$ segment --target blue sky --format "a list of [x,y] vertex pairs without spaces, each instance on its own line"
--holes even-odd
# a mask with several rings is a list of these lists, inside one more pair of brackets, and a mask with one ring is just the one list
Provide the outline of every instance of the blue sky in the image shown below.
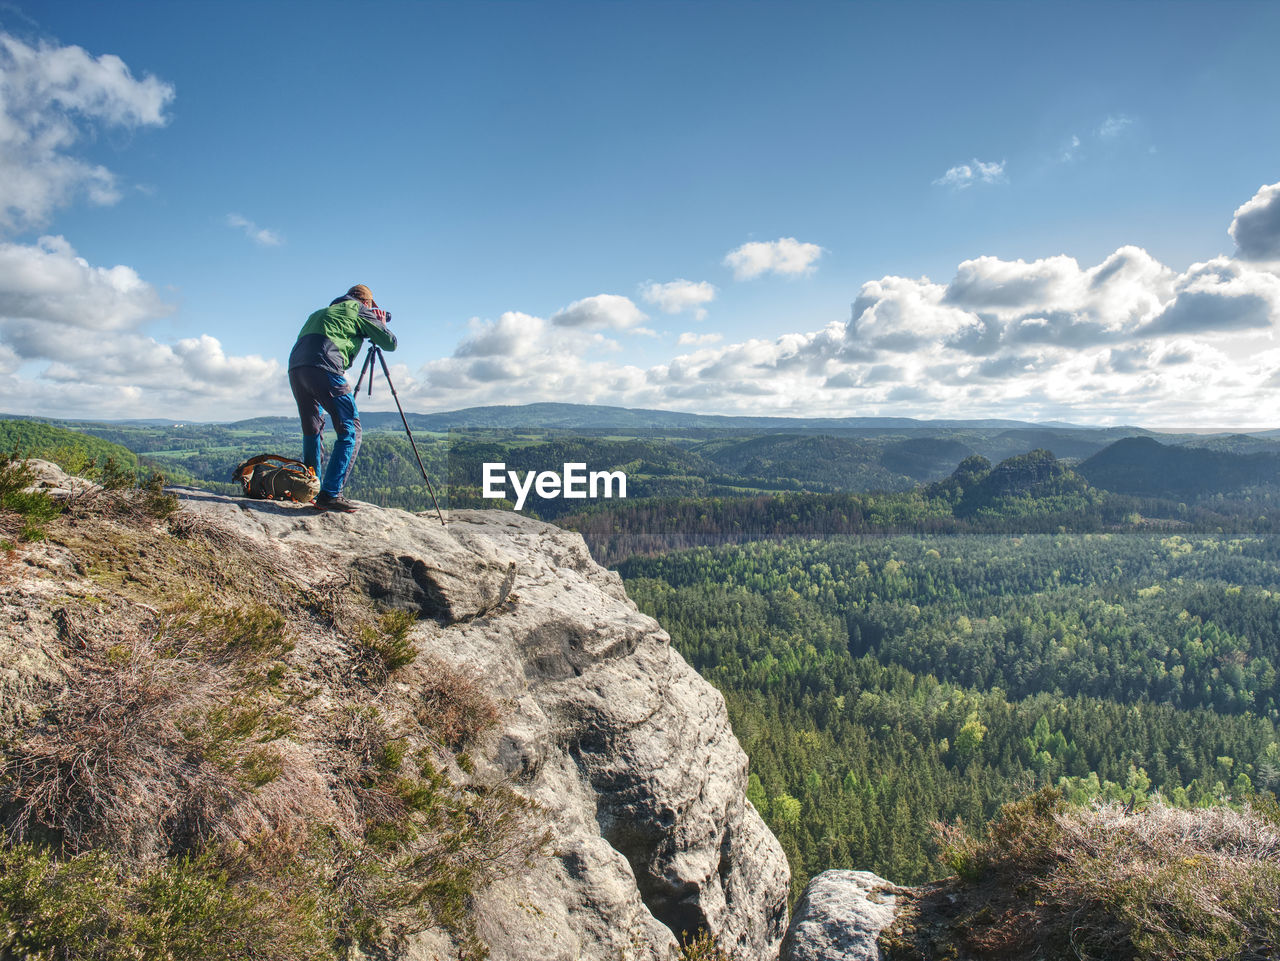
[[304,316],[358,281],[370,285],[402,341],[392,371],[409,410],[552,400],[730,413],[1007,417],[1156,425],[1274,426],[1280,286],[1280,172],[1280,69],[1274,56],[1280,6],[1260,3],[100,3],[0,3],[0,411],[74,417],[164,417],[215,420],[292,412],[283,365]]

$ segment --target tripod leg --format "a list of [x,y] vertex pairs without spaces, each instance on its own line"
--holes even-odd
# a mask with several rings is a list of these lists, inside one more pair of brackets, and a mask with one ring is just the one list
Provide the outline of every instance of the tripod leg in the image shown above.
[[[390,377],[389,370],[381,351],[375,346],[371,345],[370,352],[371,359],[375,351],[394,399],[420,470],[426,484],[441,523],[445,526],[445,522],[429,478],[422,461],[402,407],[398,398],[398,394]],[[372,373],[369,379],[372,383]]]
[[366,373],[367,372],[369,376],[368,389],[368,395],[371,395],[374,369],[373,364],[373,355],[375,350],[377,350],[376,345],[371,344],[364,361],[353,392],[353,396],[358,396]]

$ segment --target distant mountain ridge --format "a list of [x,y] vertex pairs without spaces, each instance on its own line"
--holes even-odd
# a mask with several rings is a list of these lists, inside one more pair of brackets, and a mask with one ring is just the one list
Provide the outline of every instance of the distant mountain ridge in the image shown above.
[[[719,428],[778,429],[975,429],[1076,429],[1118,431],[1122,433],[1143,432],[1140,428],[1099,428],[1062,422],[1040,423],[1009,419],[989,418],[930,420],[906,417],[805,417],[726,415],[565,403],[538,403],[522,405],[493,405],[430,413],[406,413],[413,429],[440,430],[455,428],[518,428],[523,427],[581,429],[614,427],[637,428]],[[181,423],[233,424],[246,426],[293,422],[295,418],[267,416],[241,420],[200,422],[181,419],[141,418],[93,421],[78,419],[0,413],[0,419],[51,421],[49,422],[160,426]],[[400,426],[399,414],[394,411],[367,411],[360,414],[364,427]]]
[[[726,415],[600,405],[544,402],[520,405],[487,405],[440,412],[406,414],[412,428],[427,430],[478,428],[605,429],[610,427],[636,429],[725,429],[841,431],[930,430],[1030,430],[1056,436],[1063,432],[1079,431],[1115,437],[1160,435],[1179,438],[1180,442],[1205,444],[1212,438],[1238,438],[1243,443],[1280,439],[1280,429],[1267,429],[1244,433],[1227,429],[1212,434],[1201,431],[1158,431],[1133,425],[1107,427],[1054,420],[1040,422],[1003,418],[952,418],[934,419],[882,416],[829,417]],[[175,424],[271,427],[296,423],[293,416],[265,416],[232,421],[196,421],[188,419],[134,418],[96,420],[0,413],[0,419],[45,421],[62,425],[101,424],[141,426],[171,426]],[[366,429],[400,428],[400,417],[396,411],[365,411],[360,416]]]
[[[1083,465],[1077,475],[1094,489],[1194,503],[1207,493],[1230,493],[1245,487],[1275,486],[1280,474],[1280,440],[1240,433],[1157,435],[1138,427],[1093,428],[992,421],[926,421],[907,418],[821,418],[729,417],[570,404],[542,404],[408,415],[431,478],[445,483],[455,506],[488,506],[479,487],[484,462],[504,462],[510,470],[545,471],[572,462],[626,471],[630,498],[737,497],[780,492],[908,491],[917,485],[947,481],[957,464],[976,456],[986,464],[984,470],[1039,449],[1067,466]],[[248,419],[228,424],[62,421],[28,418],[0,422],[11,436],[2,449],[26,453],[52,445],[36,435],[64,427],[121,446],[141,458],[137,463],[178,483],[199,483],[224,492],[234,465],[263,452],[297,456],[300,432],[295,417]],[[417,508],[424,496],[420,475],[397,413],[367,412],[362,415],[366,443],[350,479],[350,495],[383,505]],[[972,479],[965,483],[957,516],[1025,510],[1025,497],[1057,497],[1055,511],[1069,510],[1085,492],[1058,488],[1056,474],[1044,491],[1035,482],[1019,493],[996,491],[998,474],[984,490],[976,490]],[[546,520],[572,508],[555,498],[532,506]],[[82,442],[64,438],[58,443],[84,447]]]
[[718,415],[649,409],[637,409],[600,405],[586,405],[562,403],[537,403],[525,405],[475,407],[442,413],[409,415],[423,424],[438,423],[453,427],[561,427],[571,429],[602,427],[644,427],[786,429],[808,428],[817,429],[947,427],[1019,428],[1041,426],[1026,422],[1004,419],[945,420],[929,421],[905,417],[863,417],[813,418],[774,416]]
[[1189,498],[1209,492],[1228,492],[1265,484],[1275,485],[1280,479],[1280,454],[1273,452],[1240,453],[1210,447],[1162,444],[1150,437],[1131,437],[1120,440],[1078,464],[1075,471],[1095,486],[1119,493],[1164,497]]

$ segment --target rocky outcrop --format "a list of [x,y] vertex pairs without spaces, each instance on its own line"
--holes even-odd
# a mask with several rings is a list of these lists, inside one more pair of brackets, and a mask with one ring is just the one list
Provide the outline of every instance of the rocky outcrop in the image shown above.
[[[477,927],[495,961],[614,959],[666,961],[676,955],[679,932],[707,928],[734,959],[773,961],[786,926],[789,873],[781,847],[745,797],[747,759],[731,733],[723,699],[671,647],[669,637],[627,598],[619,577],[594,563],[579,536],[509,512],[453,512],[444,527],[435,517],[363,505],[355,514],[320,514],[309,508],[180,490],[181,514],[255,548],[307,589],[353,588],[384,609],[411,610],[420,617],[410,635],[418,651],[483,679],[488,691],[505,709],[498,729],[469,753],[478,777],[501,777],[537,804],[550,830],[549,853],[520,875],[496,881],[476,898]],[[55,575],[75,576],[74,562],[51,551],[39,561],[44,587],[25,579],[0,604],[4,641],[28,649],[27,664],[6,656],[5,692],[18,698],[22,686],[52,683],[35,643],[15,641],[17,621],[36,619],[40,590],[58,591]],[[451,958],[456,950],[444,934],[418,935],[402,957],[418,961]],[[50,488],[72,490],[71,482],[47,475]]]
[[882,930],[892,924],[896,916],[895,887],[877,875],[863,871],[831,870],[811,880],[797,908],[783,943],[780,961],[877,961],[882,956],[876,942]]

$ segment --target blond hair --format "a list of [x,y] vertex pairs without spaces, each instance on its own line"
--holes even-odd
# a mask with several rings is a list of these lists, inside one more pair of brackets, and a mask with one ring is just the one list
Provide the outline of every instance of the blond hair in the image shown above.
[[347,295],[363,301],[366,300],[372,301],[374,298],[369,288],[366,285],[360,284],[353,286],[347,291]]

